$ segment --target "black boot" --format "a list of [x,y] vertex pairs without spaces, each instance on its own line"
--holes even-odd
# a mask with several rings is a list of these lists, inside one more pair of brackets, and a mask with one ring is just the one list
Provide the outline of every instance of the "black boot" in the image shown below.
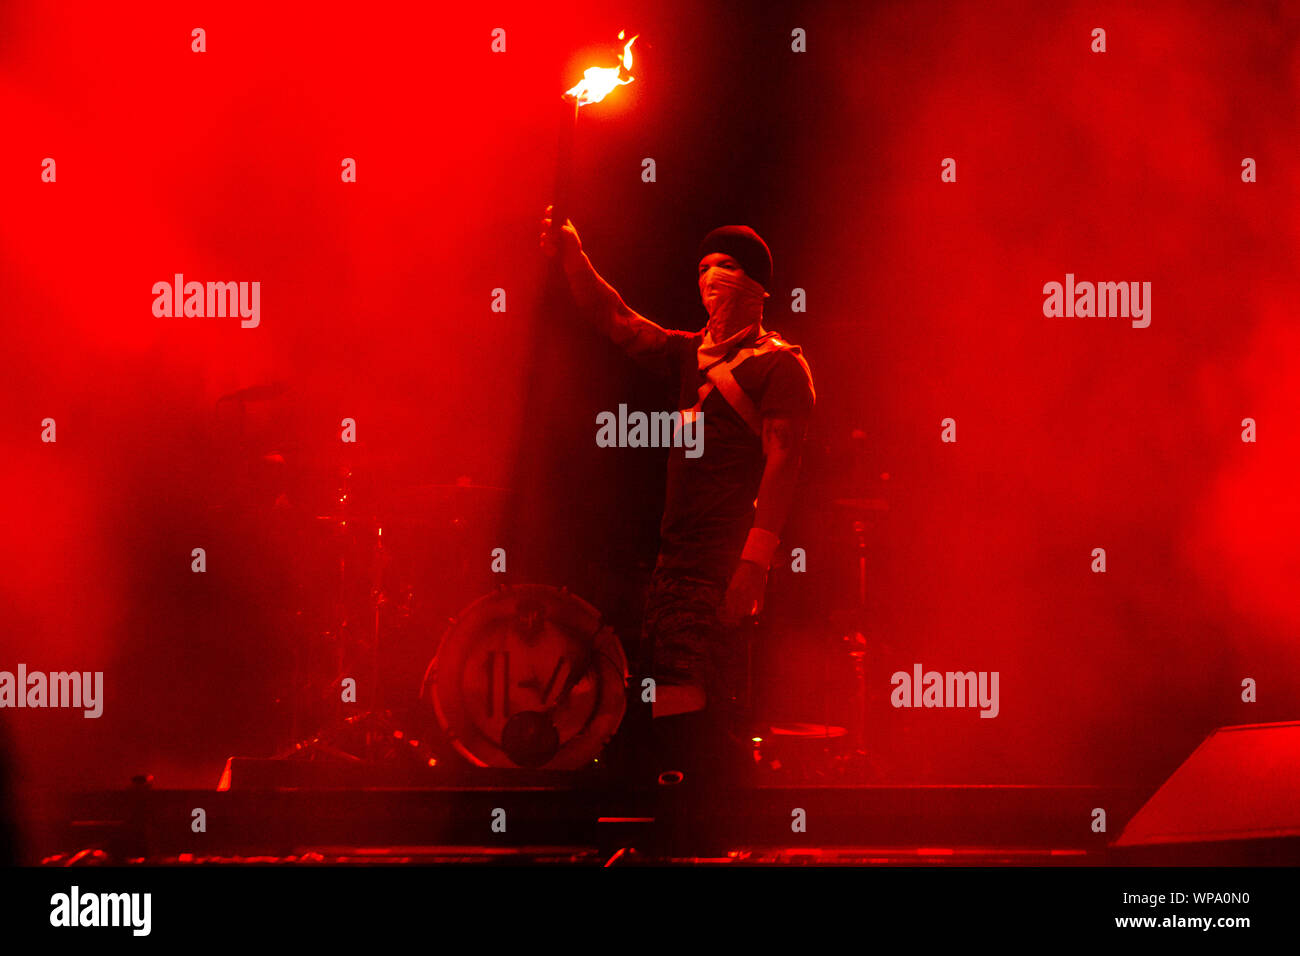
[[716,857],[732,847],[748,799],[753,765],[751,745],[747,744],[722,708],[709,708],[689,714],[655,719],[652,723],[656,793],[655,807],[656,827],[662,838],[662,848],[672,856],[680,858]]

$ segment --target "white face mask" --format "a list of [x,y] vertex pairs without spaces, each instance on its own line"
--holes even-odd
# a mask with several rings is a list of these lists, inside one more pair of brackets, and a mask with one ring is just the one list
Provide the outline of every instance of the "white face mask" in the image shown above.
[[759,283],[740,272],[727,270],[714,266],[706,270],[699,278],[698,282],[702,301],[709,314],[708,330],[715,343],[758,324],[761,320],[763,301],[770,296]]

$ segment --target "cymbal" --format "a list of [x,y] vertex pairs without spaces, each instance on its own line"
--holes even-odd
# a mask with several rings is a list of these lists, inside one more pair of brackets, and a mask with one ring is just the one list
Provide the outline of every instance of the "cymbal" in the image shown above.
[[403,486],[378,494],[380,512],[387,514],[388,521],[439,521],[451,518],[470,518],[481,519],[503,509],[513,492],[510,488],[477,484],[465,481],[454,483],[429,483]]
[[832,502],[835,506],[864,511],[888,511],[888,499],[880,498],[836,498]]
[[466,483],[429,483],[405,486],[397,489],[392,496],[430,502],[457,501],[467,499],[488,499],[508,497],[514,490],[504,487]]
[[772,736],[795,737],[813,737],[832,738],[846,736],[847,730],[843,727],[830,725],[800,722],[772,725],[769,729]]

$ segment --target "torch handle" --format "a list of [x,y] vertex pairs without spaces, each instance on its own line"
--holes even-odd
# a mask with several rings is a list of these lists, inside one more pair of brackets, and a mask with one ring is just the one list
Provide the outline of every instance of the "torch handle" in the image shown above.
[[561,98],[561,114],[558,144],[555,187],[553,200],[551,234],[553,237],[558,235],[568,217],[568,210],[571,196],[572,180],[572,159],[579,105],[577,98],[567,94]]

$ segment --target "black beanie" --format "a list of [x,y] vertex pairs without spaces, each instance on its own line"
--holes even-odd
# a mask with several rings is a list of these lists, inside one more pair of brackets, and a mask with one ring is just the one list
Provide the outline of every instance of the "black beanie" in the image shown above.
[[739,263],[747,276],[761,284],[769,293],[772,276],[772,258],[769,248],[762,238],[750,227],[741,225],[731,225],[717,228],[710,232],[700,244],[696,262],[713,253],[722,253],[730,256]]

